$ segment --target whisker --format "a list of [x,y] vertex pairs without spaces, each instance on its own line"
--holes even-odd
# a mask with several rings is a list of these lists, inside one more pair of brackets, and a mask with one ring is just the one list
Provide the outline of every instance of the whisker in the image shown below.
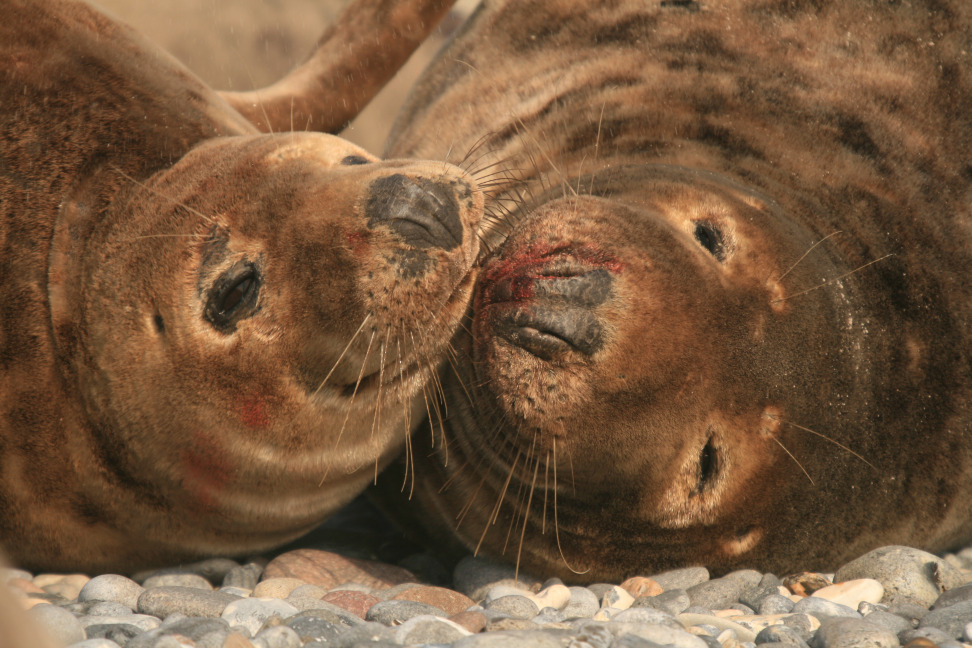
[[127,174],[114,164],[109,166],[119,175],[123,178],[158,197],[162,198],[172,203],[185,209],[191,213],[214,225],[220,224],[216,220],[174,198],[170,197]]
[[801,463],[797,459],[782,443],[779,439],[775,437],[771,437],[798,466],[801,470],[807,477],[812,485],[815,485],[814,481]]
[[826,236],[819,241],[815,243],[788,269],[778,277],[777,281],[781,281],[786,276],[804,260],[812,251],[830,238],[834,236],[842,233],[842,231],[838,230]]
[[890,257],[894,256],[892,252],[877,259],[875,259],[837,277],[828,280],[824,280],[821,284],[811,288],[773,301],[774,304],[807,294],[814,291],[836,282],[844,278],[864,269],[869,266],[884,260]]
[[559,531],[557,485],[557,476],[556,437],[553,438],[553,479],[554,483],[553,494],[554,527],[557,546],[561,558],[565,566],[573,573],[580,575],[589,572],[590,568],[583,571],[579,571],[573,568],[568,562],[562,549],[561,541],[559,535]]
[[878,470],[875,466],[858,453],[841,443],[832,438],[807,427],[786,420],[780,419],[783,423],[791,426],[803,431],[811,433],[837,446],[855,457],[873,469]]

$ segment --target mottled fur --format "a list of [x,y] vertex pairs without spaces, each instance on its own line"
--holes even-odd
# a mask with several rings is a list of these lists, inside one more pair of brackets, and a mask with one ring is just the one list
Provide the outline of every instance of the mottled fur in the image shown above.
[[[905,543],[940,551],[972,536],[972,5],[956,1],[877,2],[736,0],[727,2],[487,0],[427,72],[400,116],[387,150],[395,156],[472,158],[499,171],[488,201],[510,207],[509,238],[485,263],[468,323],[453,343],[464,353],[442,373],[449,415],[442,430],[418,436],[410,467],[416,503],[396,509],[459,546],[503,557],[535,572],[589,582],[701,563],[719,572],[743,566],[776,571],[835,568],[840,561],[881,544]],[[576,295],[596,274],[610,278],[604,300],[585,307]],[[599,346],[580,340],[576,332],[599,332]],[[572,332],[558,343],[557,326]]]
[[483,200],[468,175],[442,162],[382,162],[346,141],[325,134],[263,134],[168,55],[86,4],[61,0],[15,0],[5,3],[0,29],[0,542],[14,563],[32,569],[82,571],[129,570],[216,554],[236,554],[264,549],[298,536],[354,496],[405,442],[405,429],[425,408],[422,390],[466,307]]

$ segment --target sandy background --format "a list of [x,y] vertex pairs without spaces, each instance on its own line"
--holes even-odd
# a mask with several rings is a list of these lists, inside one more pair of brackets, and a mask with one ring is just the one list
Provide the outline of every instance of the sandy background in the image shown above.
[[[349,0],[164,0],[90,0],[95,4],[133,26],[174,55],[214,88],[228,90],[247,90],[264,86],[279,78],[308,55],[316,39],[339,14]],[[429,41],[413,55],[409,62],[342,135],[376,154],[382,154],[384,142],[398,108],[414,81],[450,32],[454,30],[475,4],[477,0],[460,0]]]

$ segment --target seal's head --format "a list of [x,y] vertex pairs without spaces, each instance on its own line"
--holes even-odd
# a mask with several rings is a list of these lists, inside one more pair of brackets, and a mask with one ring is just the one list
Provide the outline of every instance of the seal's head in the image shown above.
[[[842,269],[823,251],[788,273],[788,267],[813,245],[815,235],[793,222],[773,202],[719,175],[677,167],[647,165],[620,169],[599,179],[596,195],[545,200],[518,223],[500,249],[484,263],[474,297],[470,335],[461,330],[457,346],[467,352],[462,385],[452,390],[450,428],[437,466],[418,465],[417,472],[443,470],[445,485],[435,494],[437,480],[418,498],[446,511],[460,512],[458,534],[467,545],[516,559],[527,569],[574,578],[618,578],[700,560],[717,571],[754,560],[768,544],[781,542],[794,520],[789,501],[816,480],[827,480],[828,464],[854,462],[860,476],[873,475],[871,468],[847,450],[829,446],[800,427],[816,428],[861,449],[859,441],[847,441],[844,433],[869,415],[865,392],[855,387],[867,361],[852,343],[856,325],[847,295],[855,290],[848,284],[795,296],[810,277],[837,277]],[[826,412],[815,410],[816,395],[827,393],[833,406]],[[824,496],[799,514],[807,515],[830,496]],[[790,550],[773,552],[775,562]]]
[[319,133],[217,138],[199,145],[178,162],[141,183],[108,165],[88,185],[99,187],[112,180],[124,186],[107,216],[79,240],[73,226],[88,223],[86,184],[62,208],[52,253],[51,308],[60,354],[70,360],[67,380],[76,382],[97,449],[97,471],[107,475],[108,489],[95,479],[79,497],[99,509],[107,499],[121,498],[138,514],[114,503],[104,515],[110,524],[139,524],[140,548],[121,554],[106,541],[84,564],[137,564],[147,558],[248,550],[294,538],[350,499],[405,442],[407,428],[425,409],[421,393],[469,302],[483,203],[475,183],[461,170],[443,163],[380,161],[344,140]]

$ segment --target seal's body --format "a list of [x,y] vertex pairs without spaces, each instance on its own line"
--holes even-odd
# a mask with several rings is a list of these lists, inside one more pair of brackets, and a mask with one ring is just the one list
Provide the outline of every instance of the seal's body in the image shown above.
[[743,566],[766,570],[827,569],[880,544],[911,544],[938,551],[972,537],[972,6],[961,2],[799,2],[747,0],[720,2],[486,1],[421,80],[391,136],[389,154],[435,158],[466,153],[517,181],[498,183],[487,200],[511,205],[511,233],[483,265],[468,319],[453,341],[459,358],[442,372],[447,413],[441,433],[416,435],[412,521],[541,574],[592,582],[698,563],[720,572]]
[[235,554],[269,547],[300,535],[355,495],[405,442],[405,429],[425,410],[422,390],[467,306],[483,198],[469,176],[446,163],[382,162],[339,138],[316,133],[264,135],[170,57],[88,6],[73,1],[6,2],[0,29],[0,513],[0,543],[17,566],[49,570],[124,570],[215,554]]

